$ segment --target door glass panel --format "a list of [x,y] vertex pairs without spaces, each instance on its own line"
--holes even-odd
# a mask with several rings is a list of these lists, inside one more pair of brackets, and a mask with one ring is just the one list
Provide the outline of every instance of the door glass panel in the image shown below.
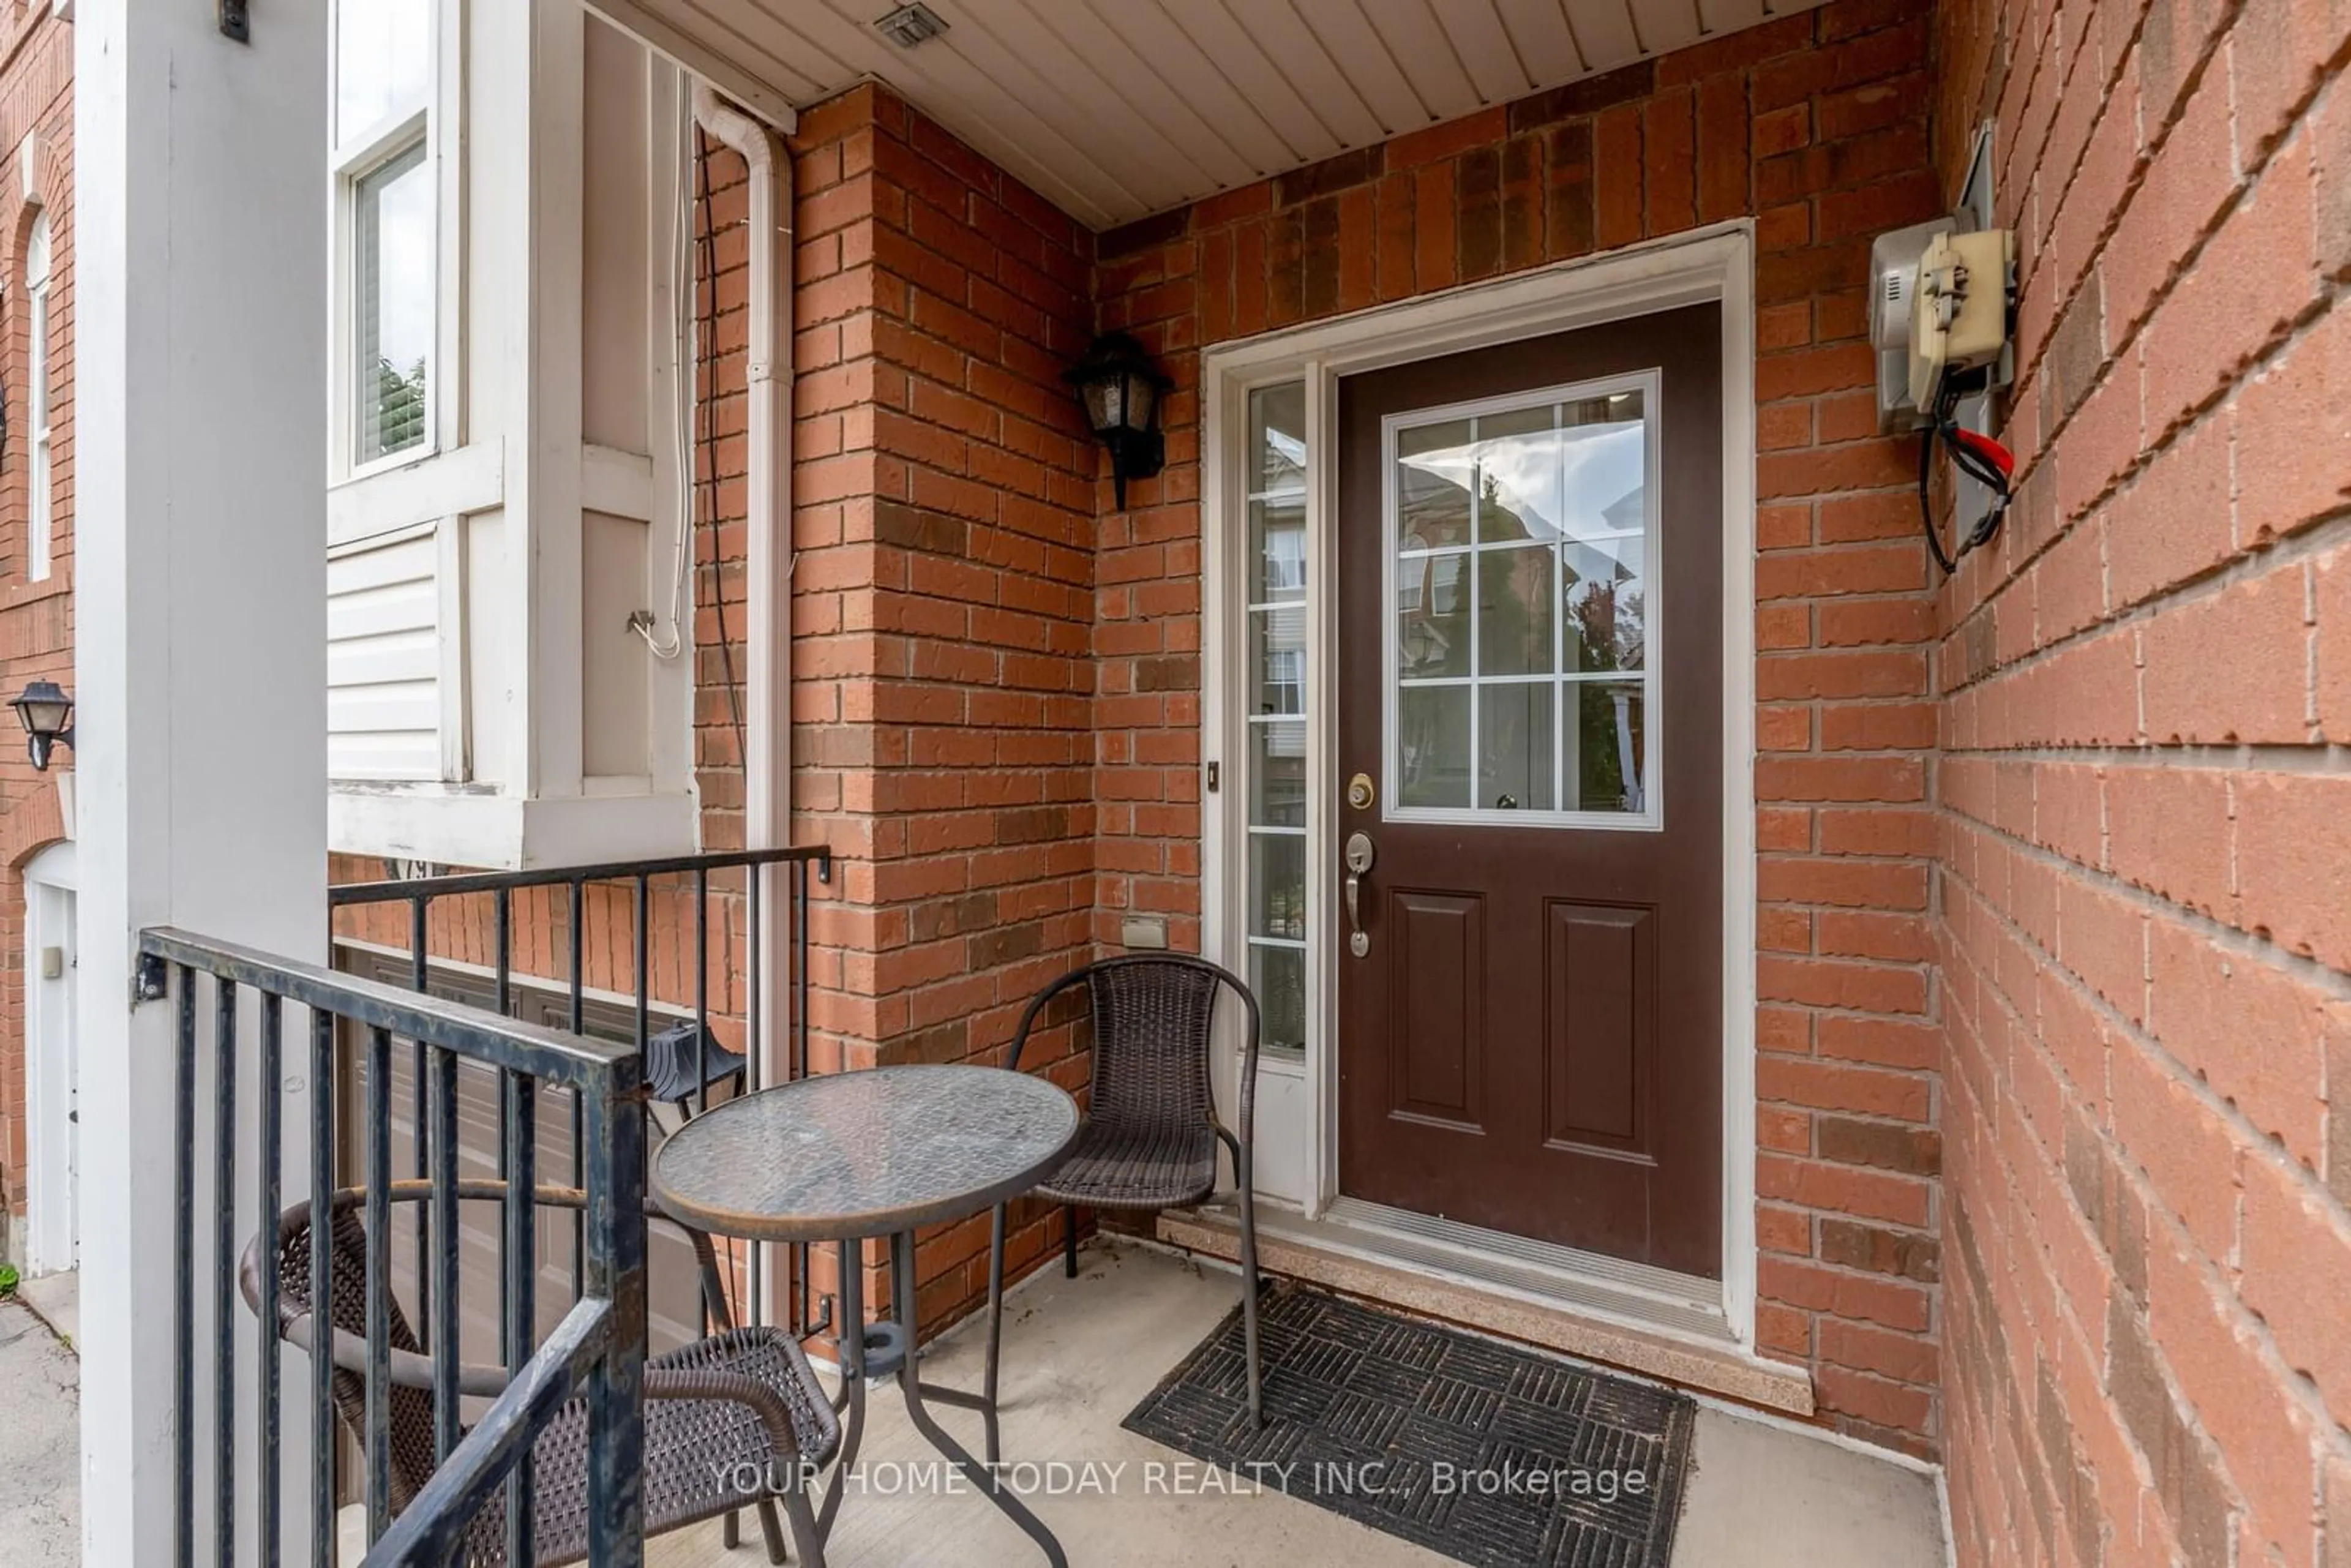
[[1249,982],[1259,1002],[1261,1051],[1297,1058],[1302,1056],[1305,1043],[1305,953],[1302,946],[1291,947],[1251,943]]
[[1558,535],[1559,437],[1553,408],[1546,404],[1499,413],[1477,420],[1478,495],[1478,537],[1480,542],[1550,540]]
[[1632,538],[1598,541],[1569,541],[1562,549],[1562,595],[1564,601],[1566,631],[1562,651],[1567,672],[1640,671],[1646,662],[1646,603],[1648,592],[1645,540]]
[[1657,697],[1651,641],[1656,519],[1649,476],[1654,455],[1655,372],[1403,418],[1390,424],[1392,464],[1385,489],[1394,611],[1387,646],[1389,802],[1401,812],[1435,810],[1525,822],[1532,813],[1569,825],[1655,825],[1648,715]]
[[1304,712],[1305,644],[1303,603],[1259,607],[1249,612],[1252,679],[1251,713],[1260,716],[1296,716]]
[[1569,793],[1563,809],[1591,811],[1639,813],[1645,810],[1646,703],[1642,684],[1631,681],[1572,683],[1567,688],[1576,705],[1577,722],[1572,733],[1563,737],[1568,753],[1565,771]]
[[1397,562],[1399,669],[1408,677],[1466,675],[1471,673],[1473,653],[1469,620],[1471,557],[1468,552],[1454,551],[1435,555],[1406,556]]
[[1576,538],[1639,536],[1646,528],[1647,397],[1644,388],[1635,387],[1559,405],[1562,532]]
[[1250,916],[1253,934],[1290,941],[1304,940],[1305,838],[1302,831],[1253,830],[1250,835]]
[[1480,551],[1479,557],[1477,666],[1481,676],[1550,674],[1555,664],[1556,551],[1547,546]]
[[1292,382],[1250,394],[1251,437],[1249,485],[1251,577],[1248,591],[1250,604],[1301,601],[1305,597],[1305,431],[1303,382]]
[[1459,808],[1470,805],[1468,766],[1471,745],[1471,686],[1465,685],[1404,687],[1398,705],[1398,804],[1409,808]]
[[1554,810],[1553,706],[1557,698],[1556,684],[1547,680],[1479,685],[1479,765],[1476,805],[1490,810]]
[[1250,527],[1258,546],[1252,557],[1253,576],[1249,588],[1251,604],[1303,601],[1305,593],[1304,563],[1304,512],[1302,500],[1259,500],[1250,501]]
[[1306,460],[1304,382],[1292,382],[1250,393],[1252,440],[1249,485],[1253,495],[1287,494],[1302,498]]
[[1250,824],[1303,827],[1305,822],[1305,725],[1301,722],[1250,724]]
[[1399,431],[1397,447],[1397,548],[1406,552],[1468,544],[1472,536],[1472,497],[1476,492],[1476,455],[1473,421],[1460,420]]

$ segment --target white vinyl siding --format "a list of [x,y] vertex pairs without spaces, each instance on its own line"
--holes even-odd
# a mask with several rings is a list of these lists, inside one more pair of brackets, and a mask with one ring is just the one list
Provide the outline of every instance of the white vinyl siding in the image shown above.
[[330,777],[341,779],[434,779],[441,775],[438,546],[434,533],[423,532],[330,554],[328,571],[329,756]]

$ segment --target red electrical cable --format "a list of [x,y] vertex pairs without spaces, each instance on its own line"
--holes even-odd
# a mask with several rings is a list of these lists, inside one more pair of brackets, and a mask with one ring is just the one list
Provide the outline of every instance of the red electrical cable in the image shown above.
[[[1928,413],[1928,423],[1921,435],[1918,489],[1922,526],[1930,551],[1946,578],[1956,572],[1959,559],[1995,538],[2011,501],[2014,456],[2005,445],[1987,435],[1961,428],[1951,417],[1958,393],[1947,387]],[[1976,480],[1992,494],[1991,503],[1954,550],[1946,550],[1933,517],[1930,487],[1932,455],[1938,443],[1949,454],[1955,468]]]

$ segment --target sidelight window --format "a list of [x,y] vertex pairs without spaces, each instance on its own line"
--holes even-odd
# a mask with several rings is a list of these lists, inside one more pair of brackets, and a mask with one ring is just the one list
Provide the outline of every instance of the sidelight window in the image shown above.
[[1247,670],[1249,896],[1247,920],[1250,985],[1261,1002],[1263,1045],[1270,1052],[1303,1055],[1306,1010],[1306,792],[1310,662],[1306,636],[1306,429],[1304,384],[1292,382],[1255,391],[1249,395],[1247,493]]
[[1660,821],[1656,786],[1656,379],[1648,374],[1389,417],[1384,425],[1389,590],[1384,755],[1390,814],[1400,820],[1506,821],[1529,825],[1656,827]]

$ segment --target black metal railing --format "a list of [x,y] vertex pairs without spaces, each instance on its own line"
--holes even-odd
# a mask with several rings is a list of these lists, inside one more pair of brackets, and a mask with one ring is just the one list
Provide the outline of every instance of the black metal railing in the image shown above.
[[[825,846],[796,846],[527,871],[417,876],[331,886],[328,900],[333,912],[405,906],[408,986],[423,992],[434,980],[434,911],[454,900],[488,898],[491,932],[487,1003],[502,1015],[515,1010],[518,986],[554,984],[568,997],[562,1021],[573,1034],[588,1033],[590,989],[585,940],[601,912],[607,940],[626,937],[631,957],[622,991],[631,1007],[629,1032],[641,1053],[659,1044],[652,1027],[658,1004],[689,1008],[683,1053],[668,1052],[666,1075],[649,1059],[651,1092],[693,1114],[707,1108],[711,1086],[728,1080],[741,1092],[761,1088],[771,1013],[782,1007],[785,1073],[794,1079],[809,1073],[809,905],[811,882],[831,882],[832,857]],[[719,890],[741,897],[745,928],[741,1021],[747,1051],[713,1063],[711,982],[713,889],[738,878],[741,885]],[[690,920],[691,998],[655,997],[653,910],[657,897],[688,898]],[[563,904],[531,912],[560,923],[566,956],[561,975],[517,976],[517,900],[542,890]],[[832,1325],[833,1299],[813,1300],[805,1245],[783,1249],[790,1275],[783,1293],[789,1330],[802,1338],[824,1333]],[[736,1321],[756,1324],[769,1322],[765,1249],[752,1249],[745,1260],[745,1305]],[[414,1175],[425,1176],[427,1093],[425,1054],[418,1046],[411,1071]],[[789,903],[787,977],[771,975],[768,943],[778,897]],[[434,1300],[428,1219],[414,1235],[417,1294],[427,1303]],[[454,1320],[445,1308],[421,1313],[420,1334],[428,1343]],[[580,1183],[580,1122],[577,1103],[572,1108],[573,1185]],[[601,892],[625,894],[624,907],[594,896]],[[509,1113],[501,1089],[500,1123]]]
[[[360,1408],[370,1565],[444,1563],[459,1554],[481,1510],[505,1488],[506,1562],[533,1562],[531,1445],[569,1401],[584,1393],[589,1560],[632,1568],[642,1562],[647,1232],[643,1212],[645,1113],[641,1052],[173,929],[143,932],[139,995],[175,1006],[175,1563],[277,1563],[300,1549],[285,1539],[281,1338],[308,1352],[308,1554],[315,1568],[338,1562],[338,1393]],[[460,1194],[456,1068],[462,1060],[496,1071],[501,1086],[501,1282],[503,1359],[495,1369],[464,1367],[455,1311],[461,1289],[457,1205]],[[391,1240],[393,1042],[412,1041],[431,1101],[419,1113],[434,1249],[424,1269],[434,1295],[429,1378],[413,1370],[420,1358],[395,1346]],[[535,1099],[541,1087],[569,1094],[580,1112],[576,1201],[584,1214],[578,1298],[543,1340],[535,1333]],[[432,1400],[429,1473],[393,1519],[394,1394],[423,1382]],[[338,1191],[339,1105],[355,1088],[364,1185]],[[364,1207],[364,1265],[356,1270],[363,1333],[346,1326],[354,1310],[339,1219]],[[289,1134],[306,1146],[308,1201],[280,1214]],[[238,1189],[252,1182],[254,1237],[242,1271],[249,1314],[239,1310]],[[287,1070],[286,1004],[307,1010],[308,1060]],[[200,1313],[212,1342],[207,1425],[197,1401]],[[250,1331],[255,1385],[240,1394],[240,1330]],[[245,1469],[239,1469],[240,1413],[257,1410]],[[488,1401],[470,1430],[460,1433],[460,1398]],[[250,1140],[240,1127],[239,1082],[255,1093]],[[348,1083],[338,1032],[348,1029],[360,1041]],[[308,1096],[307,1128],[286,1122],[287,1096]],[[200,1016],[211,1014],[210,1061],[200,1046]],[[244,1475],[257,1496],[240,1520]],[[210,1090],[210,1118],[200,1115],[200,1087]]]

